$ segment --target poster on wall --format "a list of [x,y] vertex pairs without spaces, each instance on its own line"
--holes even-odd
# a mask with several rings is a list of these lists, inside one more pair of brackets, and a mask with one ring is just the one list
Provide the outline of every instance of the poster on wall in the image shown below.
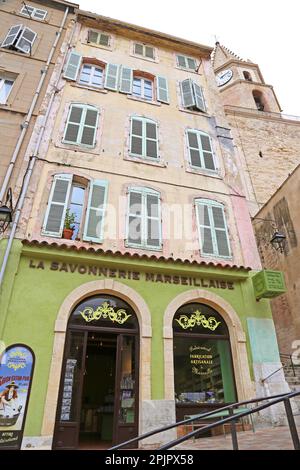
[[33,352],[28,346],[21,344],[14,344],[5,349],[0,358],[0,450],[5,449],[20,449],[22,440],[28,403],[33,375],[35,358]]

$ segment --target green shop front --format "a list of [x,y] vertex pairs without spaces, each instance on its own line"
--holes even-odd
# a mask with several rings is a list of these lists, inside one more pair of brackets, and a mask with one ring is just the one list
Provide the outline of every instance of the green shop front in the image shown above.
[[[33,241],[15,242],[1,297],[1,328],[2,350],[18,343],[29,348],[36,359],[24,422],[23,448],[52,448],[57,449],[104,448],[196,413],[220,407],[226,403],[252,398],[255,394],[255,360],[265,361],[261,337],[256,333],[262,323],[274,365],[280,361],[268,301],[263,299],[258,302],[253,287],[251,270],[241,267],[181,262],[150,257],[72,248]],[[150,444],[173,438],[175,433],[171,430],[146,442]]]

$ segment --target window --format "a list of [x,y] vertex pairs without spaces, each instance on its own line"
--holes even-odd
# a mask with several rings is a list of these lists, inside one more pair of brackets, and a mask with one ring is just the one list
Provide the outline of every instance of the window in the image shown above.
[[81,71],[79,81],[80,84],[92,86],[100,88],[104,86],[103,85],[104,72],[103,68],[91,64],[85,63],[84,63],[81,69]]
[[7,101],[9,95],[13,86],[14,82],[14,80],[9,78],[4,78],[0,76],[0,104],[5,104]]
[[182,55],[176,55],[176,59],[177,65],[178,67],[183,68],[189,70],[196,71],[197,65],[196,59]]
[[187,139],[189,155],[190,163],[191,166],[198,169],[203,169],[210,170],[216,172],[216,167],[213,154],[210,137],[207,134],[197,130],[187,130]]
[[243,71],[243,73],[245,80],[252,82],[252,78],[250,72],[246,71]]
[[203,94],[202,87],[200,86],[190,79],[186,79],[180,83],[183,107],[192,110],[200,111],[204,112],[206,111],[206,107]]
[[158,133],[157,124],[153,121],[149,119],[145,118],[133,117],[131,120],[130,150],[130,155],[133,156],[141,157],[146,159],[157,160],[159,159],[158,150]]
[[120,70],[119,87],[119,92],[127,94],[131,94],[146,101],[152,101],[156,100],[163,103],[169,103],[168,83],[165,77],[152,75],[141,72],[136,72],[129,67],[121,66]]
[[160,249],[162,245],[161,236],[161,223],[160,194],[157,192],[147,188],[131,188],[129,192],[127,226],[127,245],[129,246],[155,250]]
[[263,101],[263,95],[260,91],[256,90],[253,91],[253,96],[257,110],[262,111],[266,110],[265,109],[265,105]]
[[153,82],[144,78],[140,77],[133,77],[133,85],[132,92],[133,96],[137,96],[146,100],[148,100],[152,101],[153,99]]
[[110,45],[111,40],[111,36],[107,34],[90,30],[89,29],[88,36],[88,43],[92,43],[100,46],[109,47]]
[[11,27],[4,40],[1,45],[1,47],[8,48],[13,50],[17,50],[22,52],[32,54],[32,47],[37,35],[34,31],[22,25],[17,25]]
[[134,54],[137,55],[141,56],[145,58],[152,59],[154,60],[155,58],[154,48],[140,43],[135,43],[134,46]]
[[42,10],[28,5],[24,5],[21,10],[21,14],[39,20],[43,20],[45,19],[47,15],[47,11],[46,10]]
[[85,241],[90,241],[102,243],[103,239],[103,234],[105,210],[107,196],[108,182],[101,180],[94,180],[85,185],[70,174],[59,174],[54,176],[54,179],[51,190],[42,231],[44,235],[55,237],[62,237],[63,233],[64,224],[67,208],[75,217],[75,221],[73,225],[73,233],[72,240],[81,238]]
[[91,106],[79,104],[72,104],[70,108],[63,140],[64,143],[86,146],[87,147],[94,147],[96,142],[96,133],[98,121],[98,117],[99,113],[97,109]]
[[229,243],[229,237],[223,205],[217,202],[209,200],[199,199],[196,202],[196,214],[197,218],[200,242],[201,252],[202,255],[210,255],[218,257],[228,258],[231,257]]

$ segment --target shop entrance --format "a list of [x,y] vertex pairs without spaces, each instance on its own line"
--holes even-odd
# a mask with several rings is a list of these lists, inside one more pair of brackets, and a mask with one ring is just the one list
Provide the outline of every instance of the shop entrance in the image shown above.
[[96,296],[81,303],[74,311],[69,321],[61,380],[53,445],[53,449],[104,449],[134,437],[138,434],[138,404],[139,334],[137,318],[131,307],[125,302],[115,297],[109,296]]

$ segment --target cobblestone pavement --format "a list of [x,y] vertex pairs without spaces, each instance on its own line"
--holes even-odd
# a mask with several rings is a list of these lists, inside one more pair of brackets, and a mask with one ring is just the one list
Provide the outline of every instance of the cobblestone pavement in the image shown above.
[[[238,435],[239,450],[291,450],[294,448],[289,428],[285,426],[281,426],[281,427],[258,429],[254,433],[251,431],[239,432]],[[175,447],[173,449],[182,450],[232,450],[232,444],[231,435],[227,434],[225,438],[224,435],[206,438],[201,438],[194,440],[190,440]],[[299,437],[300,437],[300,427],[298,424],[297,428]]]

